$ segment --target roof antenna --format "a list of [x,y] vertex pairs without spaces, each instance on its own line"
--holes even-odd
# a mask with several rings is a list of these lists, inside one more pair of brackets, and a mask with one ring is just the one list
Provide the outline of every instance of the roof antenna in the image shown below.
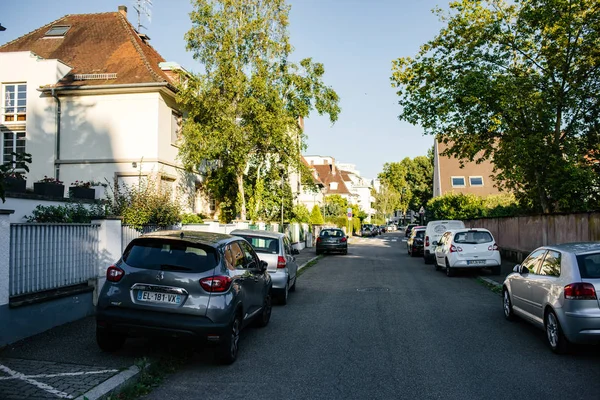
[[133,8],[137,11],[137,32],[140,33],[140,28],[149,29],[141,24],[141,14],[145,15],[149,22],[151,22],[151,14],[152,0],[134,0]]

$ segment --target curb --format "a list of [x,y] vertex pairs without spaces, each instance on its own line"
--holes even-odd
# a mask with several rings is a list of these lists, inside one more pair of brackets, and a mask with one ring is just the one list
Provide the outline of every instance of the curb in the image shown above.
[[112,377],[75,399],[76,400],[98,400],[106,397],[124,386],[137,380],[141,371],[139,367],[134,365]]
[[322,257],[321,256],[321,255],[317,256],[316,256],[310,259],[298,267],[298,271],[299,271],[305,267],[310,263]]
[[489,285],[494,287],[498,289],[501,289],[503,285],[489,278],[482,276],[478,276],[478,280],[479,279],[483,281]]

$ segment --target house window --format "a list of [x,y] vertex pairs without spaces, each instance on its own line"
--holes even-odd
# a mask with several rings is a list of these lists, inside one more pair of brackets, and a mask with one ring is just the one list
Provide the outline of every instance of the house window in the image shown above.
[[470,182],[470,186],[483,186],[483,178],[480,176],[470,176],[469,178]]
[[338,188],[338,183],[336,182],[330,182],[329,187],[330,190],[337,190]]
[[2,115],[3,113],[2,121],[11,123],[18,122],[22,122],[26,121],[26,97],[27,85],[23,83],[24,84],[7,84],[3,85],[2,92],[3,99],[2,106]]
[[[11,153],[25,153],[26,147],[26,136],[25,132],[17,132],[9,131],[3,133],[2,152],[3,155],[2,158],[3,163],[14,163],[16,157]],[[21,166],[14,166],[17,167],[23,167]]]
[[64,37],[67,32],[70,28],[70,26],[58,25],[54,25],[45,33],[45,37]]
[[461,176],[452,176],[451,179],[452,187],[465,187],[465,178]]
[[210,196],[209,199],[208,204],[209,202],[209,209],[212,213],[213,212],[216,210],[216,199],[212,196]]
[[171,142],[172,144],[176,144],[179,139],[180,139],[182,131],[182,115],[176,111],[172,110],[171,123]]

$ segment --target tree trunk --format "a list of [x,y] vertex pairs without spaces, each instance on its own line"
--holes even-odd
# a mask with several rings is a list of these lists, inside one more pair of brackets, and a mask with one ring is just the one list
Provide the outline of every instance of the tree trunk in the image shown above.
[[536,179],[536,184],[541,207],[544,214],[548,214],[550,212],[548,204],[548,200],[545,192],[543,188],[542,180],[539,172],[536,171],[535,175]]
[[240,197],[240,219],[243,221],[247,220],[246,219],[246,205],[245,200],[244,185],[243,180],[244,178],[243,171],[240,172],[238,172],[237,177],[238,190],[238,194]]
[[261,180],[261,176],[262,162],[258,165],[256,174],[255,191],[255,204],[254,215],[257,216],[260,209],[261,202],[262,198],[262,187],[260,188],[261,190],[257,190],[259,187],[259,183]]

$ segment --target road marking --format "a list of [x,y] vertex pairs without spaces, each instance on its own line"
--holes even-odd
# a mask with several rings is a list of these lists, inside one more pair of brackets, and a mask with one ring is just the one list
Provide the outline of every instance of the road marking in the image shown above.
[[73,399],[73,396],[58,390],[49,385],[37,381],[29,378],[23,374],[19,372],[13,370],[1,364],[0,365],[0,370],[16,378],[24,381],[60,398]]
[[109,369],[111,370],[89,371],[72,372],[53,374],[49,374],[27,375],[21,374],[22,376],[15,375],[15,376],[4,377],[0,377],[0,381],[5,380],[17,379],[28,378],[28,379],[33,378],[49,378],[67,376],[74,376],[89,375],[98,374],[115,373],[119,371],[115,369]]

